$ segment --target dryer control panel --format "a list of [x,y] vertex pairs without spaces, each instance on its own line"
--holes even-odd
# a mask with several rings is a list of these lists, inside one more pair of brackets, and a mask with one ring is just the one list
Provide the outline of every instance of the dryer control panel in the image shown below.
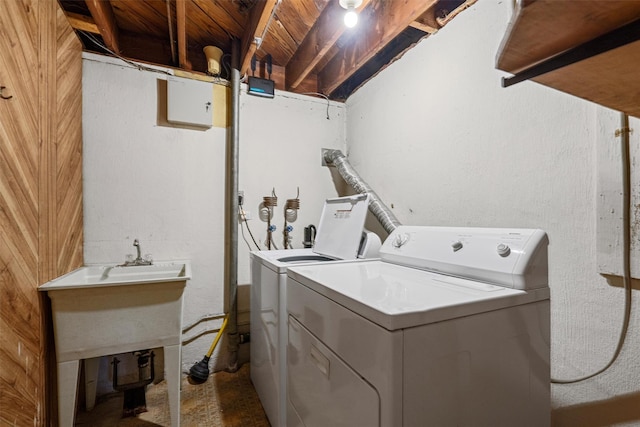
[[389,235],[382,246],[380,256],[383,261],[465,278],[522,290],[539,288],[548,286],[548,265],[547,254],[548,238],[544,231],[537,229],[482,228],[462,227],[400,226]]

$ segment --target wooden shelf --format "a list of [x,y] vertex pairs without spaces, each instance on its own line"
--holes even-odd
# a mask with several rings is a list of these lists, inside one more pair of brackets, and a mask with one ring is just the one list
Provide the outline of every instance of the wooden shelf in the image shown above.
[[[593,0],[589,1],[525,0],[519,2],[497,56],[496,68],[515,74],[548,60],[568,50],[582,45],[634,21],[640,20],[640,2],[632,0],[622,1]],[[538,76],[532,80],[567,93],[640,117],[640,41],[636,41]]]

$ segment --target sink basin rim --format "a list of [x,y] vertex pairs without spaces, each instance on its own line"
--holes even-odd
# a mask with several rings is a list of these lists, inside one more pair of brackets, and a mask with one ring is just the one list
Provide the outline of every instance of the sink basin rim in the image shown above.
[[115,264],[88,264],[39,286],[37,290],[42,291],[96,287],[115,286],[150,283],[185,281],[191,279],[191,263],[187,260],[176,260],[172,261],[158,261],[148,266],[123,266]]

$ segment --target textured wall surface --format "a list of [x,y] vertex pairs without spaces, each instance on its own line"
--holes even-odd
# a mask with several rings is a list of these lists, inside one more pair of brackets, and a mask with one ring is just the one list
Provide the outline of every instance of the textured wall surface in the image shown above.
[[[622,321],[623,290],[609,285],[599,273],[596,254],[598,144],[604,143],[619,125],[614,119],[601,123],[603,117],[616,117],[614,112],[531,82],[525,82],[504,90],[499,83],[504,74],[494,69],[494,59],[510,16],[508,2],[481,1],[460,15],[445,28],[418,45],[356,92],[347,102],[347,143],[350,161],[405,224],[423,225],[532,227],[544,229],[550,237],[551,334],[552,378],[568,379],[592,373],[607,364],[616,345]],[[562,426],[638,425],[640,418],[637,403],[640,399],[639,304],[634,304],[629,337],[617,364],[605,374],[576,385],[552,385],[553,423]]]
[[[85,98],[84,112],[85,257],[86,263],[122,263],[127,253],[134,254],[133,239],[139,238],[144,253],[151,253],[155,260],[191,259],[193,276],[185,292],[183,326],[196,325],[185,333],[186,344],[183,350],[183,365],[186,371],[206,353],[221,323],[224,310],[224,240],[225,182],[227,130],[220,127],[198,130],[166,126],[161,119],[164,74],[138,70],[121,62],[85,53],[83,89]],[[344,108],[342,104],[331,103],[327,120],[327,102],[319,98],[279,93],[274,100],[249,96],[244,89],[241,96],[239,189],[244,191],[245,207],[251,214],[250,226],[257,240],[265,241],[266,225],[258,219],[258,206],[274,187],[280,199],[273,221],[281,234],[284,202],[288,198],[295,198],[299,186],[301,205],[298,219],[294,224],[294,247],[301,247],[303,227],[310,223],[317,224],[323,200],[337,194],[328,169],[321,167],[321,147],[344,148]],[[239,286],[250,282],[248,248],[239,232]],[[248,322],[248,293],[243,285],[239,288],[239,324]],[[223,340],[218,346],[213,359],[226,344]],[[212,368],[227,368],[222,362],[212,364]],[[246,323],[239,331],[248,330]],[[203,331],[213,332],[198,336]]]

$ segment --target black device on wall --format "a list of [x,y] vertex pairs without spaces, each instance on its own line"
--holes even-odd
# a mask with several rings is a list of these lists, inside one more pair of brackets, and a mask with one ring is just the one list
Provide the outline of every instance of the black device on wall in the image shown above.
[[[253,76],[249,76],[248,81],[248,93],[254,95],[269,98],[274,98],[274,94],[275,86],[274,81],[270,79],[272,69],[272,58],[270,54],[265,57],[266,65],[266,69],[269,79],[265,79]],[[251,66],[252,74],[254,74],[256,69],[256,63],[257,61],[255,53],[251,60]]]
[[270,98],[274,98],[274,81],[268,79],[264,79],[257,77],[250,76],[248,80],[248,93],[254,95]]

